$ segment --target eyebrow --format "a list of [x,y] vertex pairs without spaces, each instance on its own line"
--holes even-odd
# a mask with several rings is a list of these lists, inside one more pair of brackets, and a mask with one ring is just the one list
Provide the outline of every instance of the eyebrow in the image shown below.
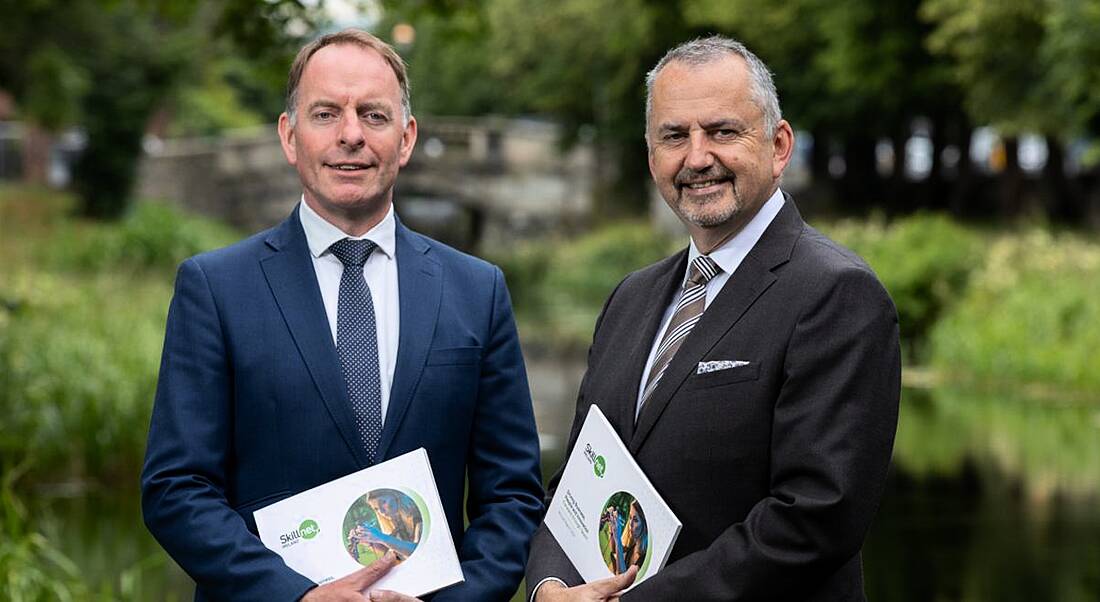
[[[729,118],[731,119],[722,119],[706,122],[701,124],[701,129],[709,131],[719,129],[728,129],[743,130],[748,127],[740,120]],[[658,127],[658,131],[683,131],[691,128],[681,123],[667,122],[662,124]]]
[[[388,114],[393,111],[389,104],[381,101],[367,101],[357,105],[355,109],[359,112],[377,110]],[[325,99],[321,99],[313,102],[307,107],[307,112],[311,112],[315,109],[320,108],[342,109],[342,105],[336,101]]]

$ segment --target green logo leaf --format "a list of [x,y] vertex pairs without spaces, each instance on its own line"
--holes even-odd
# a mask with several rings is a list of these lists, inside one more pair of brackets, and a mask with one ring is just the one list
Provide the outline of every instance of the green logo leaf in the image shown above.
[[319,527],[316,521],[308,519],[300,523],[299,532],[304,539],[311,539],[319,534]]
[[600,478],[604,476],[606,469],[606,463],[604,458],[602,455],[596,457],[594,463],[594,471],[596,476]]

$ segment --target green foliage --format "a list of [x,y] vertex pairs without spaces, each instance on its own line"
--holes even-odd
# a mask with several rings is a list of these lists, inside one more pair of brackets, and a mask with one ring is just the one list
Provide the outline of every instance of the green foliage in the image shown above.
[[880,218],[868,222],[842,221],[824,228],[829,235],[864,258],[876,273],[890,294],[898,310],[901,335],[911,360],[922,360],[921,352],[929,331],[947,308],[960,297],[967,284],[970,273],[982,263],[981,235],[959,225],[943,215],[917,214],[886,225]]
[[0,318],[3,326],[0,338],[0,411],[6,417],[0,429],[0,456],[33,459],[38,479],[48,475],[108,478],[135,474],[141,458],[153,394],[167,303],[172,290],[166,280],[145,280],[102,273],[88,276],[27,270],[12,274],[2,293],[17,306]]
[[646,223],[619,223],[571,240],[550,239],[523,245],[507,254],[490,257],[505,273],[525,342],[533,345],[572,350],[583,349],[590,343],[593,326],[603,304],[614,288],[628,273],[657,261],[673,252],[682,241],[663,237]]
[[1039,229],[1021,234],[1000,236],[989,246],[988,259],[956,306],[937,323],[931,334],[931,362],[941,370],[1001,386],[1029,383],[1100,393],[1100,366],[1097,362],[1097,351],[1100,347],[1100,245],[1069,234],[1055,235]]
[[208,249],[224,246],[238,239],[239,235],[231,229],[219,223],[187,215],[169,205],[152,202],[138,203],[119,223],[110,225],[75,223],[62,227],[57,239],[65,240],[66,244],[53,245],[48,249],[47,258],[55,267],[78,270],[137,269],[151,268],[164,270],[173,268],[186,258]]
[[[58,223],[58,218],[16,209],[19,204],[35,201],[38,195],[9,190],[0,195],[4,250],[25,261],[0,265],[0,416],[0,459],[32,463],[36,480],[55,478],[128,479],[137,471],[143,453],[174,266],[183,257],[233,240],[232,232],[204,221],[184,216],[164,206],[144,204],[119,225]],[[65,202],[49,202],[58,213],[64,210]]]
[[33,602],[85,600],[89,599],[89,592],[75,564],[43,535],[31,528],[29,514],[25,506],[13,491],[14,481],[25,471],[25,466],[16,467],[5,465],[0,486],[0,516],[3,520],[0,541],[0,591],[4,592],[6,599],[15,602]]
[[[50,131],[73,123],[79,116],[88,144],[73,170],[74,187],[82,199],[79,209],[84,216],[113,220],[126,212],[143,138],[152,116],[181,88],[185,91],[179,104],[189,127],[210,129],[247,120],[246,112],[219,104],[232,99],[269,115],[285,79],[285,69],[300,39],[291,30],[311,29],[321,22],[322,7],[293,0],[231,0],[223,3],[206,0],[88,0],[73,3],[56,0],[20,2],[0,0],[0,14],[4,14],[4,35],[0,37],[0,78],[28,119]],[[210,62],[233,62],[226,55],[249,64],[216,81],[204,80]],[[279,71],[278,83],[271,73]]]

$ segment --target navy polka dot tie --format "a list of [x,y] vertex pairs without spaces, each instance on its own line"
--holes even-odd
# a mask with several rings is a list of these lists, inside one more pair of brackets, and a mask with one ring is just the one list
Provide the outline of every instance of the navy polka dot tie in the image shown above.
[[374,462],[382,430],[380,375],[375,315],[371,294],[364,277],[363,266],[377,245],[369,240],[342,239],[331,245],[330,250],[343,264],[338,301],[337,326],[337,348],[358,433],[369,458]]

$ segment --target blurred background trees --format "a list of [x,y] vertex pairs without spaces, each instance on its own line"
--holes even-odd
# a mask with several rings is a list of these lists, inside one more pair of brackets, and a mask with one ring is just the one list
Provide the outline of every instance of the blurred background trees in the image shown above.
[[[1100,2],[1064,0],[1038,3],[948,0],[903,0],[885,3],[868,0],[765,2],[761,0],[581,1],[492,0],[473,2],[454,1],[384,2],[387,25],[409,23],[418,35],[406,47],[419,107],[432,114],[547,114],[570,126],[572,137],[593,136],[598,143],[608,216],[639,212],[645,207],[647,174],[642,141],[644,74],[671,45],[694,36],[722,33],[742,39],[774,69],[786,118],[803,131],[815,185],[810,192],[846,212],[880,208],[895,214],[923,208],[944,209],[970,216],[1037,214],[1070,224],[1097,218],[1096,136],[1100,131],[1100,75],[1094,67],[1100,57]],[[1020,134],[1042,136],[1048,154],[1040,181],[1028,186],[1017,158]],[[1002,136],[992,165],[975,167],[971,139],[977,126],[992,126]],[[929,142],[928,166],[918,178],[902,169],[914,134]],[[1067,147],[1088,139],[1091,151],[1067,157]]]
[[4,31],[0,38],[0,87],[13,96],[29,128],[24,161],[25,177],[32,181],[44,181],[50,139],[64,128],[79,124],[87,141],[73,171],[73,187],[81,196],[80,213],[95,218],[116,218],[125,213],[145,133],[166,127],[177,133],[211,133],[240,124],[263,122],[279,111],[287,64],[304,36],[323,24],[324,14],[318,7],[293,0],[231,0],[223,3],[203,0],[38,0],[31,2],[3,0]]
[[[759,0],[564,0],[558,3],[535,0],[380,0],[350,4],[376,16],[376,31],[397,44],[409,62],[418,112],[433,115],[523,115],[552,119],[566,126],[562,144],[591,140],[597,149],[600,214],[607,218],[643,212],[649,199],[643,132],[644,74],[670,46],[694,36],[723,33],[743,40],[774,68],[786,117],[799,129],[814,184],[808,194],[843,212],[864,212],[873,207],[895,214],[931,207],[969,216],[1041,215],[1063,223],[1100,222],[1096,140],[1100,121],[1100,2],[1089,0],[1018,2],[943,0],[795,0],[778,4]],[[25,121],[34,125],[26,150],[27,179],[43,180],[41,155],[51,134],[78,123],[88,142],[74,176],[85,214],[110,218],[123,212],[143,134],[215,133],[229,127],[273,121],[279,112],[286,64],[302,39],[330,24],[326,3],[291,0],[86,0],[79,2],[2,0],[6,32],[0,39],[0,87],[13,95]],[[1018,159],[1021,136],[1032,136],[1047,157],[1037,178],[1028,178]],[[976,128],[992,128],[997,137],[989,160],[971,145]],[[919,175],[905,172],[914,151],[924,155]]]

